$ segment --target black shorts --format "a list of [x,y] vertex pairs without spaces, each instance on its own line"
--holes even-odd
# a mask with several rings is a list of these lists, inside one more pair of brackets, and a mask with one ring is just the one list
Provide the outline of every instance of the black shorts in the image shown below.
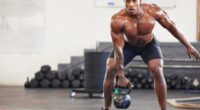
[[[128,64],[135,56],[140,55],[144,62],[147,64],[149,60],[154,59],[163,59],[162,51],[161,50],[156,39],[154,38],[153,37],[152,41],[145,46],[143,47],[135,47],[130,44],[126,42],[125,43],[123,48],[124,62],[124,66]],[[112,58],[114,58],[114,50],[113,50],[110,55],[109,57]]]

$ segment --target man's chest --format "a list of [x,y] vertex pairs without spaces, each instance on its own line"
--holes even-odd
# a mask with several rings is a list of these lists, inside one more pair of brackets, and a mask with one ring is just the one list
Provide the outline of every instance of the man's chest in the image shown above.
[[153,17],[149,16],[145,16],[140,19],[133,19],[127,18],[125,21],[124,26],[124,30],[123,30],[126,35],[129,36],[144,35],[151,33],[155,25],[155,19]]

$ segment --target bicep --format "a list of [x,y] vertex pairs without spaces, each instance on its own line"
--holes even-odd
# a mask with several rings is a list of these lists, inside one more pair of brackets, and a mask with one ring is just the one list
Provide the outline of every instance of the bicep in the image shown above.
[[151,10],[152,17],[153,15],[154,17],[157,21],[158,21],[160,25],[167,29],[171,28],[169,27],[176,24],[169,18],[169,17],[167,13],[168,12],[166,12],[156,5],[154,4],[152,4],[152,6],[150,10]]
[[124,45],[124,38],[122,33],[117,33],[111,30],[111,35],[114,48],[118,48],[119,46],[121,49]]
[[118,47],[122,48],[124,45],[124,37],[122,31],[122,27],[121,22],[116,20],[112,20],[111,25],[111,35],[114,48],[118,48]]
[[165,11],[160,10],[161,12],[159,13],[161,14],[157,16],[159,16],[157,20],[161,26],[162,26],[167,29],[171,28],[170,27],[175,25],[175,23],[169,18],[167,13]]

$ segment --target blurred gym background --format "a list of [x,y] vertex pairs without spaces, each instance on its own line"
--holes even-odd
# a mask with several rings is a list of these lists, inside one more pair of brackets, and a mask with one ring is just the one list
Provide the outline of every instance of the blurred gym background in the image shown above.
[[[95,93],[102,93],[102,84],[104,68],[104,64],[107,57],[112,48],[110,33],[110,24],[111,16],[122,8],[123,8],[123,0],[39,0],[0,0],[0,83],[0,90],[5,87],[20,87],[37,90],[39,88],[66,88],[78,92]],[[165,65],[164,70],[166,80],[168,85],[168,89],[179,90],[200,90],[200,62],[188,58],[185,48],[166,30],[157,24],[154,30],[154,34],[160,43],[164,56]],[[177,26],[184,34],[187,39],[200,51],[200,46],[199,42],[200,38],[200,0],[173,0],[169,1],[165,0],[142,0],[145,2],[153,2],[157,4],[168,13],[170,18],[175,22]],[[153,80],[151,75],[142,61],[140,57],[136,57],[125,69],[126,76],[134,83],[136,89],[148,89],[152,90],[153,86]],[[97,80],[91,81],[91,80],[94,76]],[[88,95],[92,98],[92,93]],[[81,90],[85,87],[84,91]]]
[[[96,43],[102,41],[111,42],[110,31],[110,17],[115,13],[121,9],[114,6],[114,8],[102,7],[95,6],[95,1],[93,0],[82,1],[54,0],[1,0],[1,17],[0,21],[1,25],[0,62],[0,68],[1,72],[0,83],[2,85],[22,85],[25,81],[27,76],[33,77],[36,70],[42,65],[47,64],[51,65],[52,69],[58,70],[58,63],[70,63],[71,56],[82,56],[85,48],[96,48]],[[176,0],[175,8],[164,8],[168,13],[170,17],[182,31],[190,42],[197,42],[197,0],[184,1],[180,0]],[[158,25],[156,24],[155,35],[160,42],[178,42],[169,33]]]

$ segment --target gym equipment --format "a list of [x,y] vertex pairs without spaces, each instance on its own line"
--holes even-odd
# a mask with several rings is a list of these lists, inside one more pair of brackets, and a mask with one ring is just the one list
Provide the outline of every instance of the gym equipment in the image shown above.
[[84,80],[84,74],[80,74],[78,78],[81,82],[82,81]]
[[84,64],[85,68],[85,89],[92,89],[103,90],[103,82],[106,66],[106,61],[109,54],[110,53],[104,52],[99,52],[93,51],[95,52],[85,52],[85,60],[84,58],[85,66]]
[[70,86],[70,82],[67,80],[62,81],[62,84],[61,84],[63,88],[68,88]]
[[68,72],[64,71],[59,73],[58,72],[57,76],[60,81],[67,80],[68,78]]
[[52,79],[56,78],[57,71],[50,71],[45,74],[45,78],[47,78],[49,80],[54,80]]
[[117,85],[117,82],[118,78],[116,78],[116,83],[113,91],[114,95],[113,100],[114,106],[119,109],[126,109],[130,106],[131,102],[131,98],[129,94],[130,94],[132,87],[121,87]]
[[71,74],[76,78],[78,78],[80,74],[83,74],[84,72],[85,71],[81,68],[77,68],[73,69]]
[[50,71],[51,71],[51,67],[48,65],[44,65],[42,66],[40,71],[44,73],[46,73]]
[[82,83],[78,80],[73,80],[72,83],[71,83],[73,88],[79,88],[81,84],[79,83]]
[[44,77],[44,73],[40,71],[39,71],[35,73],[35,79],[39,81],[43,79]]
[[115,107],[119,109],[126,109],[130,106],[131,102],[131,98],[129,94],[130,93],[130,89],[126,88],[123,88],[117,87],[114,89],[114,93],[113,102]]
[[27,77],[27,79],[24,85],[25,88],[29,88],[30,86],[29,82],[30,84],[29,77]]
[[46,88],[50,87],[50,81],[47,79],[42,79],[40,82],[40,86],[44,88]]
[[32,78],[29,84],[29,85],[31,88],[35,88],[38,87],[39,82],[34,78]]
[[54,79],[51,81],[51,85],[53,88],[57,88],[61,86],[61,84],[60,80],[56,79]]
[[95,50],[86,50],[84,54],[84,66],[85,70],[84,77],[84,89],[73,89],[70,96],[73,97],[77,94],[75,93],[88,93],[90,98],[94,97],[93,96],[93,93],[103,93],[103,82],[106,66],[106,61],[110,53],[108,52],[99,52]]
[[178,108],[187,109],[200,109],[200,97],[193,97],[189,98],[185,98],[173,99],[168,99],[167,102],[174,107]]
[[74,79],[75,81],[75,76],[71,74],[69,76],[68,74],[68,79],[71,83]]
[[142,89],[143,87],[143,85],[139,82],[135,84],[135,87],[138,89]]

